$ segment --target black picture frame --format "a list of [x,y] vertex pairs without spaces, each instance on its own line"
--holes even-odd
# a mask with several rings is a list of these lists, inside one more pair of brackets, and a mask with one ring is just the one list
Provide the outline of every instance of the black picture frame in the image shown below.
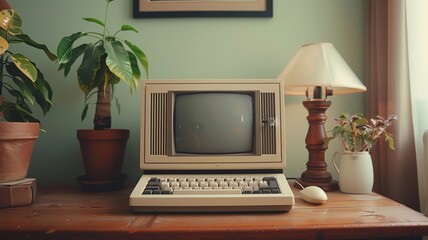
[[[244,2],[246,1],[241,1],[232,9],[226,9],[230,4],[224,2],[220,2],[212,1],[214,2],[204,1],[198,2],[192,1],[186,2],[177,0],[174,4],[174,0],[169,1],[149,0],[133,0],[133,18],[176,18],[199,17],[256,17],[269,18],[273,17],[273,0],[261,0]],[[259,6],[253,7],[254,4],[258,4]],[[241,5],[243,9],[240,9]],[[191,11],[190,8],[194,8]],[[212,8],[211,6],[216,6]]]

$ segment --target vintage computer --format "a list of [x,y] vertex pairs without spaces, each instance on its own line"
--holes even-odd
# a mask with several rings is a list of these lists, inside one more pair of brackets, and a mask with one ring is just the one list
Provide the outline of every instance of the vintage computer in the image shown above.
[[294,196],[283,173],[286,163],[284,98],[282,81],[275,79],[256,80],[252,79],[233,80],[205,80],[145,80],[142,85],[140,152],[140,166],[143,171],[142,176],[130,195],[129,204],[136,211],[151,212],[174,211],[289,211],[294,204]]

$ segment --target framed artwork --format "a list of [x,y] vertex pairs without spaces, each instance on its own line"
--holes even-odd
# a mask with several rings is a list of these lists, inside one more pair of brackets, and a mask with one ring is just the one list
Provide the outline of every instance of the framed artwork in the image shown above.
[[133,0],[133,14],[134,18],[165,18],[188,17],[273,17],[273,11],[272,0]]

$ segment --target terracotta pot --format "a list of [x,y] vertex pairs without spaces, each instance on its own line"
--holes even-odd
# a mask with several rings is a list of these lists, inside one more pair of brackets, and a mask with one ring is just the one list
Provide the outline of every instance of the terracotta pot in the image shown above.
[[86,172],[85,180],[92,182],[105,182],[114,181],[121,177],[121,170],[125,152],[127,141],[129,137],[129,130],[119,129],[93,130],[83,129],[81,130],[77,130],[77,137],[80,142],[80,146]]
[[35,140],[38,138],[39,132],[39,123],[6,122],[0,122],[0,182],[5,182],[19,180],[25,178],[27,174]]

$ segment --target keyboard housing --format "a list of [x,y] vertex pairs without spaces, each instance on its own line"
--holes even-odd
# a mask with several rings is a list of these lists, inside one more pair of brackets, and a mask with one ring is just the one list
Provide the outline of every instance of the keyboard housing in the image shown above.
[[[152,175],[148,174],[142,176],[130,196],[130,205],[135,211],[150,212],[188,212],[235,211],[287,211],[291,210],[294,203],[294,196],[286,179],[284,174],[206,174],[202,175],[198,174],[187,175],[164,175],[160,174]],[[210,178],[208,177],[216,178],[220,177],[224,178],[231,177],[275,177],[277,181],[281,193],[275,194],[196,194],[178,195],[172,194],[146,195],[142,194],[147,184],[151,178],[202,178],[201,177]]]

